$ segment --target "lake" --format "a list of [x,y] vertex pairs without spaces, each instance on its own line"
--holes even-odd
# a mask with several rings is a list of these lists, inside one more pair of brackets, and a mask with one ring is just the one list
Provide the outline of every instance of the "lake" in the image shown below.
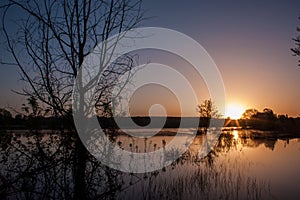
[[[197,156],[199,150],[204,140],[204,135],[197,135],[187,152],[169,166],[153,172],[136,174],[117,171],[104,166],[90,155],[85,162],[84,191],[86,199],[198,199],[299,199],[300,192],[299,188],[300,184],[300,139],[286,134],[249,130],[243,130],[231,128],[223,130],[218,142],[210,154],[202,159]],[[76,185],[74,172],[78,163],[74,159],[76,149],[74,145],[74,136],[68,132],[63,134],[52,131],[44,131],[36,133],[21,131],[2,131],[0,149],[1,153],[0,164],[1,169],[0,194],[0,199],[68,199],[74,197]],[[113,141],[122,148],[128,151],[139,152],[149,152],[162,148],[174,138],[173,134],[177,129],[162,129],[163,134],[149,138],[134,138],[124,135],[115,136]],[[146,134],[154,130],[140,130],[140,135]]]

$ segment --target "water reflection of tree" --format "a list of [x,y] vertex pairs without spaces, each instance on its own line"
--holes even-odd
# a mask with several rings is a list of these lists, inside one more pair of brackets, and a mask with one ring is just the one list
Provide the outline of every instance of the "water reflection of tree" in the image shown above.
[[[62,117],[67,120],[63,127],[72,127],[73,123],[71,108],[73,83],[75,78],[84,79],[80,72],[84,60],[99,43],[103,42],[99,59],[99,71],[103,72],[113,53],[116,43],[109,45],[105,41],[113,35],[135,27],[142,21],[141,1],[95,1],[91,0],[77,1],[55,1],[51,2],[45,1],[11,1],[1,3],[2,15],[2,26],[8,49],[12,56],[13,64],[20,69],[21,78],[27,85],[21,93],[34,100],[33,111],[37,115],[37,101],[51,108],[51,112],[57,117]],[[27,191],[29,186],[37,189],[42,179],[47,182],[34,193],[42,197],[44,193],[58,197],[57,191],[48,191],[54,188],[62,188],[61,195],[67,198],[71,195],[77,199],[83,199],[89,195],[93,195],[93,190],[87,193],[89,184],[86,179],[87,167],[93,167],[95,164],[76,135],[69,138],[72,142],[63,140],[68,145],[55,141],[59,147],[53,155],[49,152],[42,151],[53,148],[49,142],[47,148],[42,148],[36,135],[36,146],[29,147],[21,143],[17,145],[14,141],[10,147],[18,152],[15,158],[11,157],[17,168],[16,169],[11,165],[13,172],[19,174],[12,183],[8,182],[7,192],[15,190]],[[109,87],[116,83],[112,77],[119,76],[131,70],[134,64],[130,55],[124,55],[104,73]],[[97,108],[103,104],[111,104],[111,101],[101,102],[108,98],[107,93],[103,94],[106,90],[102,90],[100,84]],[[17,9],[21,16],[15,28],[11,29],[10,18],[10,13],[15,13]],[[113,170],[102,170],[110,176],[114,176]],[[49,171],[40,172],[45,165],[50,166]],[[57,166],[61,167],[66,174],[62,174]],[[26,183],[14,186],[14,182],[20,183],[25,181]],[[103,165],[95,169],[102,169]],[[4,175],[3,182],[7,181]],[[52,187],[53,183],[58,187]],[[96,82],[93,86],[97,86]]]
[[228,152],[233,149],[235,150],[239,148],[249,147],[253,148],[257,148],[261,145],[263,145],[271,150],[274,150],[277,140],[278,142],[278,137],[277,139],[275,134],[273,137],[261,137],[264,134],[260,133],[258,134],[260,137],[255,137],[256,134],[255,131],[244,130],[240,130],[239,133],[240,133],[238,137],[236,139],[234,136],[231,131],[223,132],[220,137],[218,142],[216,145],[215,151],[222,152]]
[[263,145],[267,148],[268,148],[273,151],[277,142],[277,139],[272,138],[268,139],[255,139],[243,138],[245,139],[241,139],[241,143],[244,147],[248,147],[255,148],[261,145]]
[[[197,151],[189,150],[169,166],[161,170],[149,173],[139,174],[130,174],[121,172],[107,167],[90,155],[87,155],[85,172],[83,178],[85,182],[85,199],[114,199],[123,195],[134,198],[138,197],[146,199],[161,198],[184,198],[188,196],[193,197],[201,196],[206,198],[217,197],[216,195],[226,196],[231,199],[239,199],[248,189],[251,193],[248,199],[255,199],[255,195],[261,196],[260,192],[265,192],[266,187],[266,183],[258,181],[251,177],[245,177],[243,173],[245,166],[239,166],[232,158],[230,166],[227,162],[219,164],[215,162],[220,153],[224,153],[231,148],[235,148],[236,143],[234,138],[228,135],[222,137],[215,150],[204,159],[199,159],[197,155]],[[0,150],[2,156],[0,162],[1,171],[0,176],[1,185],[0,188],[1,198],[38,199],[42,198],[51,199],[72,199],[76,194],[74,185],[76,173],[74,154],[75,156],[75,144],[76,140],[72,134],[68,133],[51,133],[35,135],[31,133],[23,134],[18,134],[2,133]],[[200,145],[203,141],[203,136],[197,136],[195,142]],[[236,190],[239,191],[237,195]]]
[[[42,197],[52,199],[70,199],[75,197],[76,193],[74,186],[77,171],[76,166],[77,162],[74,158],[75,153],[75,138],[69,133],[62,134],[38,135],[29,133],[25,136],[21,135],[20,136],[9,134],[2,134],[1,139],[1,189],[1,197],[20,198],[20,199],[27,198],[38,199]],[[107,168],[88,154],[83,178],[86,183],[85,188],[85,198],[90,199],[113,196],[122,184],[122,180],[119,178],[120,172]]]

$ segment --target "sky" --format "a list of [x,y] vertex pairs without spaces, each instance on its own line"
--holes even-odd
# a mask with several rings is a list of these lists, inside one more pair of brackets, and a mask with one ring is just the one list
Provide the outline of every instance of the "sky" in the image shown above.
[[[300,94],[299,90],[300,80],[300,69],[297,65],[297,57],[292,56],[290,49],[295,46],[292,40],[297,34],[296,27],[300,25],[298,18],[300,11],[300,1],[294,0],[281,1],[271,0],[261,1],[257,0],[251,1],[204,1],[152,0],[143,2],[143,7],[146,11],[145,16],[150,18],[143,22],[141,26],[149,26],[169,28],[183,33],[200,43],[210,55],[216,64],[222,76],[226,93],[228,104],[232,103],[240,105],[244,108],[255,108],[259,110],[270,107],[275,113],[293,116],[300,116]],[[17,67],[0,64],[0,88],[1,94],[0,107],[19,107],[24,99],[10,90],[20,90],[23,84],[19,79],[19,73]],[[3,45],[3,35],[0,36],[1,43],[0,56],[1,60],[5,60],[8,56]],[[183,62],[174,60],[170,61],[184,72],[185,67]],[[169,57],[167,55],[162,58],[152,58],[160,61]],[[166,91],[166,95],[173,96]]]
[[292,116],[298,116],[300,113],[300,94],[299,90],[300,80],[300,69],[297,65],[297,57],[292,56],[290,49],[294,44],[292,40],[297,34],[296,27],[300,25],[300,21],[298,17],[300,13],[300,1],[278,1],[274,0],[260,1],[188,1],[184,3],[181,1],[154,1],[145,1],[145,6],[148,10],[148,14],[155,17],[151,20],[147,21],[146,25],[153,26],[160,26],[176,30],[188,35],[200,43],[206,49],[217,65],[221,73],[225,86],[227,98],[227,103],[233,103],[240,104],[246,108],[255,108],[259,110],[266,108],[271,108],[277,113],[286,113]]

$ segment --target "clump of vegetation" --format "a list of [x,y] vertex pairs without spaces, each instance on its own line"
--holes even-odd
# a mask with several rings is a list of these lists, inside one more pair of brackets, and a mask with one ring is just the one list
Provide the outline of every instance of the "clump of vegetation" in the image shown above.
[[272,109],[266,108],[261,112],[260,112],[256,109],[248,109],[243,113],[242,117],[239,121],[239,124],[244,128],[248,128],[261,130],[280,131],[284,131],[291,132],[300,130],[300,118],[293,118],[286,115],[279,114],[275,114]]

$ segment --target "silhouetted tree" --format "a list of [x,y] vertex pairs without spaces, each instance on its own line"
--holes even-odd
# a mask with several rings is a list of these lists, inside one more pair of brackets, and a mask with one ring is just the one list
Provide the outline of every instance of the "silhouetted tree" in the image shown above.
[[280,120],[285,120],[289,119],[288,115],[287,114],[283,115],[284,114],[280,114],[276,117]]
[[[70,108],[72,103],[71,99],[74,80],[79,74],[82,63],[88,54],[101,42],[103,42],[100,55],[100,70],[105,69],[112,55],[107,53],[109,49],[114,49],[116,43],[109,46],[104,41],[114,34],[129,30],[137,26],[142,21],[141,5],[141,1],[118,0],[114,1],[82,0],[69,1],[63,0],[59,1],[37,0],[9,0],[0,6],[3,10],[2,19],[3,32],[7,42],[7,47],[12,56],[14,63],[20,70],[22,80],[26,82],[28,87],[23,89],[21,94],[26,95],[32,98],[32,106],[36,109],[36,100],[51,108],[55,116],[65,116],[69,117],[69,123],[73,123]],[[75,171],[74,198],[79,199],[84,199],[86,195],[85,190],[85,174],[87,154],[84,147],[77,137],[75,148],[74,163]],[[132,56],[124,55],[116,65],[111,66],[105,74],[106,79],[102,81],[99,88],[98,98],[99,102],[106,100],[109,93],[107,90],[115,83],[116,77],[121,75],[129,71],[134,67]],[[20,13],[21,19],[14,19],[17,30],[10,28],[12,22],[9,15],[10,12],[15,13],[16,11]]]
[[40,106],[36,98],[37,97],[31,96],[27,98],[27,104],[22,104],[21,110],[22,109],[24,111],[27,116],[32,118],[44,116],[48,114],[51,110],[51,107],[45,108],[40,107]]
[[241,118],[244,119],[251,119],[252,117],[253,116],[257,114],[258,112],[259,111],[253,108],[251,109],[244,110],[246,111],[243,113]]
[[247,109],[242,115],[242,119],[257,119],[272,120],[276,118],[276,116],[273,111],[272,109],[266,108],[262,111],[264,112],[260,112],[256,109],[252,109],[254,108],[250,109]]
[[[74,80],[78,74],[81,66],[85,58],[99,43],[104,41],[114,34],[129,30],[137,25],[142,19],[142,15],[140,7],[140,1],[130,1],[126,0],[108,1],[85,0],[79,1],[39,1],[35,0],[27,1],[23,1],[9,0],[7,4],[3,6],[2,25],[8,48],[15,62],[20,69],[23,81],[27,82],[30,87],[24,88],[22,94],[34,97],[39,101],[53,108],[56,115],[70,115],[72,89]],[[125,55],[122,64],[116,65],[106,72],[106,77],[111,77],[115,74],[123,74],[132,68],[132,61],[131,57]],[[26,17],[21,19],[16,23],[17,31],[12,33],[8,26],[11,22],[9,16],[9,11],[14,12],[13,8],[22,13],[22,18],[25,14]],[[111,56],[106,54],[109,49],[114,48],[115,43],[107,47],[104,42],[99,68],[104,69]]]
[[273,111],[272,109],[267,108],[266,107],[263,111],[264,114],[267,119],[273,120],[277,117],[276,116]]
[[201,104],[197,106],[197,110],[199,113],[200,117],[207,118],[217,118],[221,117],[221,114],[219,112],[211,99],[207,99],[209,100],[204,100]]
[[219,112],[211,99],[207,99],[209,100],[204,100],[201,104],[197,106],[197,112],[199,113],[200,117],[200,122],[199,126],[202,127],[206,128],[205,129],[204,131],[206,131],[210,124],[212,118],[217,118],[221,117],[221,114]]
[[[294,43],[295,42],[296,47],[292,48],[291,47],[291,51],[292,51],[294,56],[300,56],[300,34],[294,38],[293,39]],[[297,28],[297,32],[300,32],[300,28],[298,26]],[[298,61],[299,63],[298,65],[300,66],[300,60]],[[297,19],[300,19],[300,15],[299,18]]]
[[8,119],[12,118],[12,114],[7,110],[3,108],[0,108],[0,119]]
[[255,129],[266,130],[274,130],[278,128],[277,122],[277,118],[276,114],[274,114],[273,110],[268,108],[264,108],[262,113],[255,109],[248,109],[243,113],[242,118],[240,121],[241,125],[244,127],[250,127]]
[[11,113],[7,110],[3,108],[0,108],[0,126],[5,127],[9,127],[7,126],[11,125],[13,118]]
[[253,114],[251,118],[263,120],[272,120],[276,119],[276,115],[274,113],[272,109],[266,108],[262,110],[264,111],[262,112],[257,112],[254,116]]

